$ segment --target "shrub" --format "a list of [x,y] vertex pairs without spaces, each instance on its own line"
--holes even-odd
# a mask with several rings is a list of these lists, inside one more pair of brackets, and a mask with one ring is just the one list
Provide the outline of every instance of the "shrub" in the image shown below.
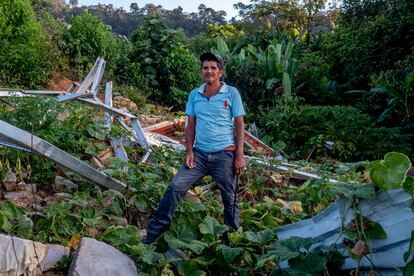
[[78,74],[76,78],[84,75],[94,63],[97,57],[102,57],[107,61],[106,68],[107,73],[115,69],[118,59],[120,58],[119,43],[116,39],[112,37],[111,29],[90,13],[86,12],[84,14],[74,17],[71,23],[65,31],[62,37],[66,45],[66,50],[71,59],[71,65],[76,69]]
[[136,64],[140,69],[148,84],[152,91],[151,97],[158,102],[176,107],[182,107],[189,90],[199,84],[199,63],[195,56],[190,53],[184,46],[184,35],[182,31],[176,31],[167,28],[165,24],[158,15],[150,15],[145,18],[145,24],[134,32],[131,39],[133,48],[130,57],[130,62]]
[[[356,109],[352,107],[342,106],[298,106],[295,104],[285,105],[280,102],[280,105],[268,110],[262,110],[259,124],[264,132],[268,134],[268,141],[272,142],[276,149],[283,150],[289,155],[294,158],[306,158],[313,150],[312,157],[317,159],[329,156],[344,161],[354,161],[364,159],[375,159],[390,151],[410,152],[410,135],[404,135],[400,128],[380,128],[372,125],[371,119],[368,115],[362,114]],[[333,142],[332,148],[326,143],[329,141]]]
[[32,88],[45,82],[49,74],[49,69],[46,57],[50,48],[39,24],[35,17],[34,12],[28,0],[5,0],[0,2],[0,83],[5,86],[20,86]]

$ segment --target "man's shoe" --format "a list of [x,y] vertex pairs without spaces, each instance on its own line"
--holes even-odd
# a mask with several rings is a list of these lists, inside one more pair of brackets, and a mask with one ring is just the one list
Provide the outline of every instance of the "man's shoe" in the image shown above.
[[157,238],[157,236],[151,235],[147,235],[145,239],[141,242],[144,244],[152,244]]

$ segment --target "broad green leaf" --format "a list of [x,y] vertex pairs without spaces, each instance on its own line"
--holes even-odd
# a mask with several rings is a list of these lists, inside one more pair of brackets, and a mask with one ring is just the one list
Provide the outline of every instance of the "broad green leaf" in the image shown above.
[[288,259],[294,258],[300,255],[300,252],[297,250],[293,251],[287,247],[279,243],[276,243],[272,245],[272,249],[267,252],[267,255],[272,256],[273,256],[273,259],[277,259],[279,261],[290,260]]
[[414,231],[411,232],[411,237],[409,247],[407,251],[407,252],[404,253],[403,257],[405,262],[407,262],[409,257],[411,254],[414,248]]
[[9,233],[11,232],[13,227],[10,222],[8,218],[1,212],[0,213],[0,229],[1,229],[7,233]]
[[131,245],[138,244],[140,237],[139,231],[137,227],[133,226],[124,227],[120,226],[113,226],[105,230],[105,232],[101,234],[101,238],[105,241],[110,243],[111,244],[120,246],[121,245]]
[[403,182],[403,187],[406,192],[413,196],[414,196],[414,177],[412,176],[407,176],[404,183]]
[[80,234],[83,228],[81,221],[75,216],[70,215],[65,217],[64,216],[62,223],[65,227],[65,234],[70,235],[70,236]]
[[210,216],[207,216],[204,220],[199,226],[200,232],[203,234],[209,234],[216,235],[220,235],[229,230],[229,227],[225,225],[220,224],[216,219]]
[[401,188],[406,178],[406,174],[411,166],[411,162],[407,156],[401,153],[393,152],[388,153],[384,156],[384,160],[376,161],[371,163],[369,175],[372,182],[383,190],[386,191],[392,189]]
[[170,233],[171,236],[177,239],[182,241],[187,242],[197,239],[196,233],[195,232],[189,223],[187,219],[181,222],[177,220],[177,222],[172,225],[167,233]]
[[[362,217],[362,222],[364,226],[364,233],[367,239],[383,239],[387,238],[387,234],[379,223],[371,221],[365,217]],[[346,231],[350,238],[354,238],[358,237],[358,234],[356,230],[351,232],[348,228]],[[356,221],[354,219],[352,223],[356,223],[361,224],[361,218],[358,214]]]
[[234,232],[230,232],[229,235],[229,240],[230,240],[232,244],[236,244],[236,245],[240,243],[243,239],[245,235],[244,234],[242,227],[240,227]]
[[259,232],[255,232],[249,231],[245,232],[246,238],[248,240],[251,242],[257,243],[261,245],[264,245],[273,239],[275,235],[273,231],[269,229],[267,229]]
[[403,276],[410,276],[414,275],[414,259],[412,260],[408,263],[404,269],[403,274]]
[[162,254],[157,252],[151,251],[147,251],[143,253],[143,254],[140,258],[142,261],[150,265],[155,265],[157,262],[165,260],[165,256]]
[[248,208],[250,209],[245,209],[241,211],[240,217],[244,220],[253,216],[259,211],[253,208]]
[[164,234],[164,238],[165,240],[171,248],[179,249],[190,250],[199,255],[203,252],[204,249],[208,247],[208,244],[197,240],[185,241],[180,240],[175,238],[171,235],[171,232],[169,232]]
[[332,186],[332,191],[335,193],[341,194],[347,198],[351,198],[355,197],[367,199],[373,199],[375,196],[375,190],[373,185],[371,185],[360,183],[337,183]]
[[1,212],[11,220],[17,219],[18,217],[22,216],[26,215],[25,214],[24,210],[20,207],[16,206],[12,203],[8,201],[5,201],[0,203],[0,212]]
[[221,251],[226,262],[230,263],[234,261],[234,259],[242,253],[244,249],[239,247],[234,248],[224,245],[218,245],[216,249],[217,251]]
[[312,244],[312,238],[306,238],[294,236],[287,239],[275,242],[278,243],[283,246],[287,248],[293,252],[297,251],[298,252],[303,248],[307,250],[309,249]]
[[257,260],[255,266],[256,268],[260,268],[264,266],[266,262],[276,260],[280,259],[279,258],[277,255],[269,253],[270,254],[267,254],[259,256],[256,257]]
[[30,238],[32,236],[32,232],[33,224],[32,220],[25,215],[24,216],[20,216],[17,220],[16,236],[17,235],[20,237],[26,238]]
[[198,268],[197,264],[193,261],[191,260],[187,260],[189,261],[183,261],[178,265],[178,269],[179,275],[186,276],[201,276],[206,275],[206,273]]
[[87,207],[82,210],[81,215],[82,216],[85,218],[86,218],[90,219],[95,218],[96,212],[95,208],[89,207]]
[[297,258],[291,259],[288,262],[290,266],[295,272],[308,274],[312,275],[315,273],[324,271],[326,269],[325,262],[326,262],[325,258],[319,256],[314,253],[308,253],[306,256],[302,255],[298,256]]

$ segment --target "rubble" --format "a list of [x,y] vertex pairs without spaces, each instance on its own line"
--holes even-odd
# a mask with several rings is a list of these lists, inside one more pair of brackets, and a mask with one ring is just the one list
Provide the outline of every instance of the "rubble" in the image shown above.
[[31,207],[33,205],[42,201],[41,197],[31,192],[25,191],[19,191],[17,192],[6,192],[4,195],[4,199],[10,201],[20,207],[25,208]]
[[17,178],[16,174],[10,171],[7,171],[5,177],[3,181],[3,185],[5,189],[7,192],[14,191],[16,190],[17,186]]
[[43,261],[41,262],[42,271],[46,271],[54,269],[59,261],[65,256],[69,255],[70,251],[69,247],[61,246],[63,245],[53,244],[46,244],[47,250],[47,254]]
[[56,192],[62,192],[67,191],[73,188],[75,188],[75,189],[79,186],[77,185],[68,179],[65,178],[60,176],[56,176],[53,185],[53,190]]
[[112,246],[100,241],[90,238],[82,238],[82,239],[77,249],[74,254],[73,260],[68,273],[69,276],[78,276],[82,275],[97,276],[111,276],[113,275],[134,276],[138,274],[137,269],[133,261],[127,256],[116,249]]

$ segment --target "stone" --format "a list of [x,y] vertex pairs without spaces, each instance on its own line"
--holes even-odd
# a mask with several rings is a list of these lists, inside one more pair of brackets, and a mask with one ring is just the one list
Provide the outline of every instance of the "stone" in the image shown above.
[[192,195],[188,193],[184,196],[184,200],[190,202],[194,204],[201,204],[201,201],[199,197]]
[[17,186],[17,178],[16,174],[10,171],[7,171],[5,177],[3,181],[3,185],[5,189],[7,192],[14,191],[16,190]]
[[60,201],[59,200],[71,199],[73,197],[70,194],[66,193],[55,193],[52,197],[56,200]]
[[78,186],[71,181],[65,178],[60,176],[56,176],[55,179],[53,186],[53,190],[56,192],[63,192],[69,190],[73,188],[77,188]]
[[55,268],[58,262],[65,256],[69,256],[70,251],[69,247],[61,246],[63,245],[53,244],[46,244],[47,249],[47,253],[45,258],[41,263],[42,271],[47,271]]
[[109,161],[106,159],[114,157],[114,153],[112,149],[110,147],[99,152],[98,156],[97,157],[101,163],[102,164],[105,166],[109,166]]
[[32,188],[35,194],[37,191],[37,184],[33,183],[27,184],[25,182],[21,181],[17,184],[17,189],[15,190],[19,191],[23,191],[32,192]]
[[30,192],[26,191],[20,191],[18,192],[8,192],[4,194],[4,200],[8,200],[21,207],[26,208],[30,207],[35,204],[39,204],[42,200],[43,199],[39,196]]
[[83,238],[74,254],[74,256],[68,274],[70,276],[79,276],[83,275],[94,276],[110,276],[114,275],[133,276],[138,275],[137,269],[133,261],[127,256],[112,246],[100,241],[90,238]]

